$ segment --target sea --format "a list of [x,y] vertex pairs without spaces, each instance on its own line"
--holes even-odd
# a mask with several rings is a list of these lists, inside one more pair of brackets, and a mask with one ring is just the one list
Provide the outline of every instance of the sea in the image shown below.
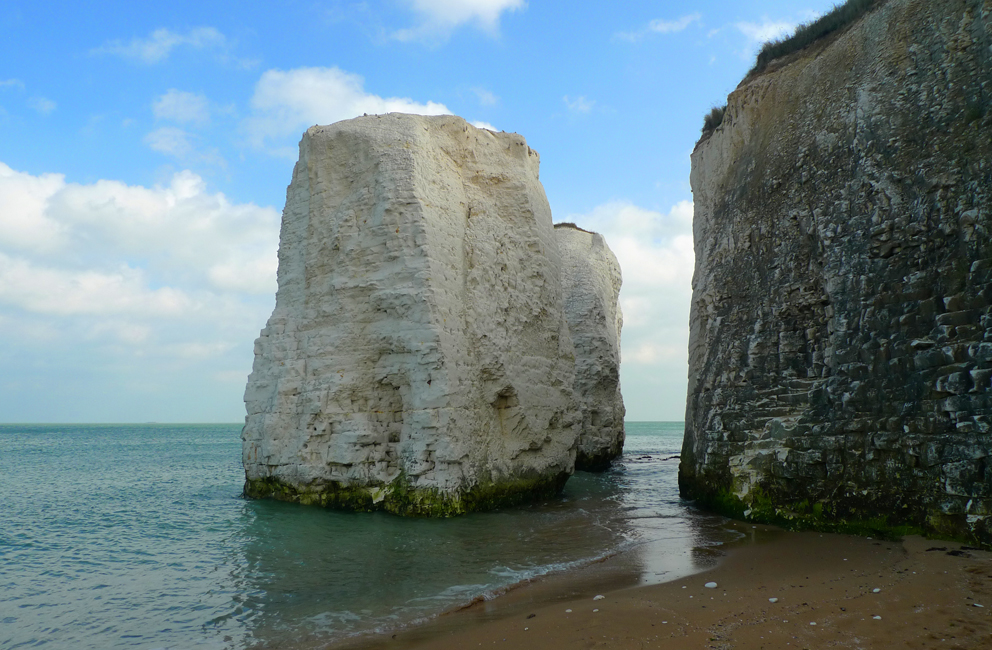
[[680,578],[711,564],[714,550],[734,538],[725,519],[697,511],[678,497],[677,474],[683,429],[682,422],[627,422],[624,455],[605,473],[576,472],[559,497],[525,506],[446,519],[403,518],[381,513],[345,513],[287,503],[243,499],[240,424],[0,425],[0,648],[93,649],[135,648],[188,650],[270,648],[292,638],[299,647],[320,647],[346,638],[411,626],[480,598],[493,599],[521,584],[588,566],[613,557],[627,558],[642,585]]

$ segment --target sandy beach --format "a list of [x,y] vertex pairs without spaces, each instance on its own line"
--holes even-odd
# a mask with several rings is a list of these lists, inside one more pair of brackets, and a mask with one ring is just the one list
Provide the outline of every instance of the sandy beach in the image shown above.
[[530,583],[491,601],[480,602],[420,626],[339,646],[350,649],[581,648],[643,649],[648,648],[764,649],[781,648],[992,648],[992,553],[953,543],[910,537],[899,542],[812,532],[796,533],[742,523],[733,523],[748,539],[729,548],[712,569],[670,582],[645,586],[629,586],[637,580],[617,567],[596,566]]

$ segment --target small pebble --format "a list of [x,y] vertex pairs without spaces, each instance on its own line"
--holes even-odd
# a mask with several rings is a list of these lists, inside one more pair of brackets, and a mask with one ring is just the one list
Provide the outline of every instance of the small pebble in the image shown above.
[[881,620],[882,617],[878,615],[872,617],[874,618],[872,619],[877,620]]
[[595,601],[597,601],[605,599],[605,596],[601,595],[597,595],[592,599]]
[[778,598],[774,597],[772,597],[768,599],[770,603],[774,603],[778,602]]
[[572,609],[566,609],[565,612],[568,613],[572,613]]
[[818,624],[815,622],[810,622],[809,624],[812,626],[816,626]]
[[708,582],[704,584],[704,587],[709,588],[715,588],[718,586],[716,582]]
[[875,588],[871,591],[873,591],[873,593],[878,593],[882,590],[879,588]]
[[666,624],[669,622],[667,621],[662,621],[662,624]]
[[592,610],[594,613],[599,612],[599,609],[594,609]]
[[974,608],[975,607],[984,608],[984,606],[980,604],[976,603],[973,603]]
[[529,629],[529,627],[525,627],[524,630],[524,631],[528,631]]

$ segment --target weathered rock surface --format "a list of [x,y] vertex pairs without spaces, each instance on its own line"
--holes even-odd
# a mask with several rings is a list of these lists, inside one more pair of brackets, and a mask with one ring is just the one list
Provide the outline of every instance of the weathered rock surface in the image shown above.
[[254,366],[245,394],[248,414],[242,437],[247,494],[360,510],[383,509],[401,514],[446,515],[505,504],[558,491],[573,470],[578,432],[573,350],[564,315],[560,262],[548,203],[538,177],[539,158],[520,135],[478,130],[459,118],[388,114],[310,128],[303,137],[283,217],[275,310],[257,341]]
[[565,313],[575,351],[576,364],[575,391],[581,410],[581,425],[575,469],[586,470],[601,470],[607,468],[612,460],[621,454],[624,440],[624,407],[620,387],[620,333],[622,326],[622,314],[618,301],[622,280],[620,266],[602,235],[577,228],[569,224],[555,224],[555,234],[561,257],[565,302]]
[[992,544],[992,207],[992,0],[889,0],[843,32],[773,64],[766,73],[745,81],[731,94],[723,123],[692,155],[696,264],[691,312],[690,382],[680,480],[683,495],[755,518],[791,518],[812,524],[909,525]]

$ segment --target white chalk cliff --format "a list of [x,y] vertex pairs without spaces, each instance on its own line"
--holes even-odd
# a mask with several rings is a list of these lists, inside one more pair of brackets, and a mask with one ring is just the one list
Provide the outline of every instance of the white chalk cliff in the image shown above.
[[282,221],[276,307],[255,345],[255,359],[245,396],[248,414],[242,435],[247,497],[267,497],[360,510],[383,509],[401,514],[446,515],[492,507],[558,491],[573,470],[580,417],[574,393],[575,360],[563,309],[562,267],[547,200],[538,176],[539,157],[520,135],[477,129],[458,117],[391,114],[364,117],[309,129],[302,139]]
[[602,470],[621,454],[624,440],[624,406],[620,388],[620,336],[622,316],[618,300],[622,281],[620,266],[602,235],[577,228],[570,224],[556,224],[555,233],[562,261],[566,316],[576,356],[575,391],[582,412],[576,468],[582,470]]

